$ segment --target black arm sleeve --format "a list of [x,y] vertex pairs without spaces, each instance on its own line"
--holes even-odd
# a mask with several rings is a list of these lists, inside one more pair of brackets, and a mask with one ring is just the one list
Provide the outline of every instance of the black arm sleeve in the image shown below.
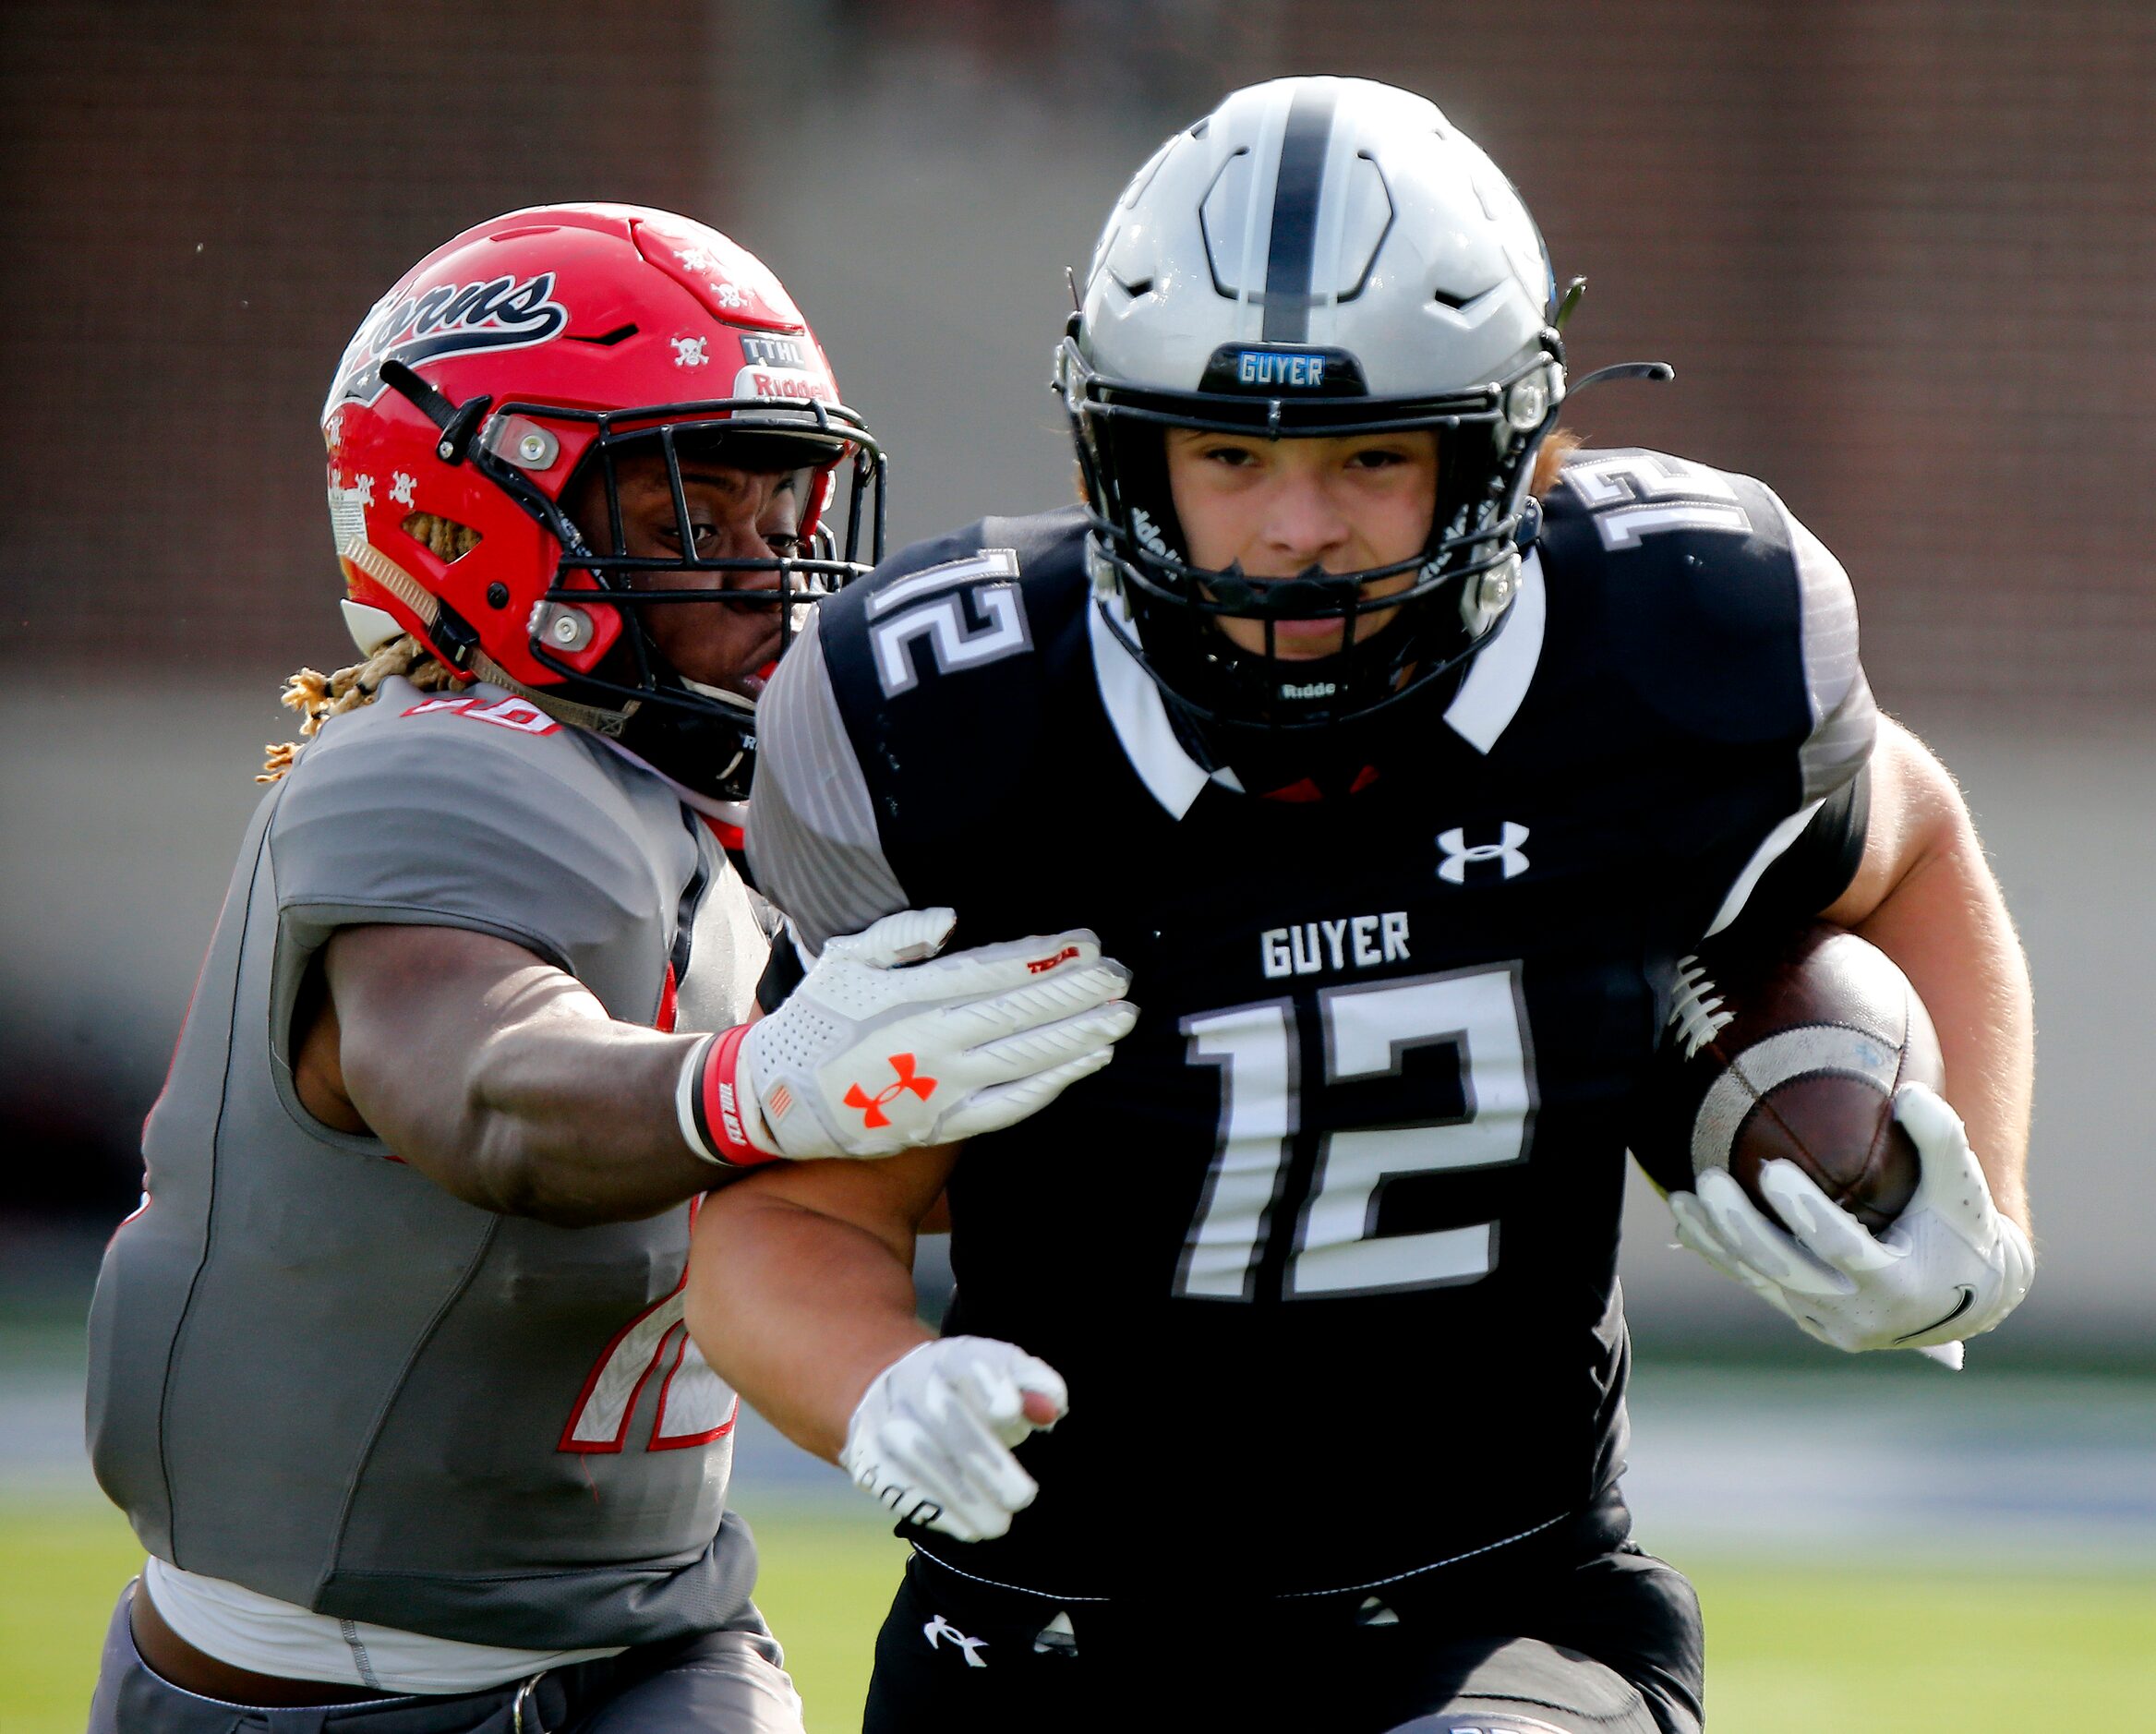
[[767,962],[757,985],[756,1003],[764,1014],[768,1015],[776,1011],[805,977],[806,969],[790,929],[783,925],[771,937],[771,946]]

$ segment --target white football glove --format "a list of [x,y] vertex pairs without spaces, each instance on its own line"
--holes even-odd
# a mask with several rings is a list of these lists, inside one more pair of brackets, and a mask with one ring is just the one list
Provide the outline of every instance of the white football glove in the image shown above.
[[[1067,1388],[1054,1369],[1008,1343],[960,1335],[924,1343],[885,1369],[870,1385],[851,1417],[839,1462],[857,1484],[900,1518],[972,1543],[1006,1534],[1014,1514],[1032,1503],[1039,1487],[1010,1451],[1032,1432],[1052,1427],[1067,1409]],[[1036,1425],[1023,1412],[1026,1392],[1039,1393],[1054,1405],[1054,1417]]]
[[677,1097],[683,1135],[697,1154],[736,1166],[785,1158],[873,1158],[1003,1129],[1045,1106],[1068,1085],[1108,1064],[1114,1042],[1132,1029],[1138,1010],[1120,997],[1131,980],[1127,969],[1102,957],[1097,938],[1083,929],[936,956],[957,920],[948,908],[893,913],[858,934],[833,938],[780,1007],[755,1024],[721,1032],[690,1054]]
[[1849,1352],[1910,1346],[1957,1368],[1962,1341],[1994,1328],[2026,1295],[2033,1275],[2033,1249],[2020,1226],[1997,1211],[1960,1118],[1934,1090],[1912,1082],[1896,1091],[1894,1115],[1918,1147],[1920,1183],[1903,1213],[1877,1237],[1832,1202],[1804,1171],[1785,1159],[1762,1165],[1760,1187],[1794,1232],[1787,1232],[1754,1205],[1727,1171],[1707,1168],[1697,1175],[1695,1193],[1668,1195],[1680,1241],[1784,1313],[1815,1339]]

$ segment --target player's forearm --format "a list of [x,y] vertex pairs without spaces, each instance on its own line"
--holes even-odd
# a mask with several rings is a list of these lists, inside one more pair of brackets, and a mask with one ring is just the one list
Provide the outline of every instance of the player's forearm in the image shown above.
[[908,1251],[864,1229],[772,1195],[765,1186],[751,1183],[712,1197],[700,1212],[692,1257],[687,1320],[692,1335],[714,1368],[792,1441],[829,1462],[837,1460],[854,1408],[875,1374],[933,1335],[918,1320]]
[[1999,1210],[2028,1228],[2030,1218],[2025,1175],[2033,1081],[2033,1013],[2028,966],[2005,907],[1969,819],[1957,801],[1910,870],[1854,930],[1896,959],[1923,1001],[1938,1030],[1945,1070],[1944,1095],[1962,1117]]
[[464,1124],[455,1134],[464,1158],[460,1163],[486,1208],[569,1227],[650,1216],[719,1183],[727,1174],[691,1153],[680,1129],[675,1098],[681,1072],[697,1041],[619,1023],[566,1018],[509,1030],[495,1037],[476,1056],[467,1079]]
[[509,942],[466,930],[366,925],[342,930],[324,951],[324,969],[337,1021],[325,1052],[319,1027],[306,1041],[315,1090],[347,1104],[395,1154],[455,1196],[484,1209],[573,1226],[648,1216],[717,1183],[721,1173],[691,1154],[680,1130],[675,1089],[694,1040],[614,1020],[584,983]]

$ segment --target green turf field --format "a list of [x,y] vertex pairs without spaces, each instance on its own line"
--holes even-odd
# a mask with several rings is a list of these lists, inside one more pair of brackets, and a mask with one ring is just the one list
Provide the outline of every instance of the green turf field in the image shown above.
[[[1826,1728],[1861,1734],[2030,1734],[2030,1729],[2142,1727],[2156,1698],[2156,1573],[2076,1574],[1961,1567],[1926,1571],[1752,1565],[1687,1559],[1705,1602],[1709,1642],[1712,1725],[1716,1734],[1809,1734]],[[0,1734],[78,1734],[110,1602],[139,1556],[118,1515],[76,1498],[32,1504],[18,1498],[0,1506]],[[786,1645],[813,1734],[856,1728],[873,1632],[885,1609],[902,1548],[870,1522],[772,1511],[757,1523],[766,1562],[761,1600]]]

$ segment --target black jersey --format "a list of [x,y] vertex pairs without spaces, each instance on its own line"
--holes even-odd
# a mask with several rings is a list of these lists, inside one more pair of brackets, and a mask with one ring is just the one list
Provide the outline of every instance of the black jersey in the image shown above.
[[1378,1583],[1551,1530],[1608,1493],[1621,1468],[1626,1342],[1615,1271],[1628,1101],[1656,1045],[1678,959],[1740,910],[1799,917],[1831,902],[1853,871],[1875,713],[1857,659],[1854,607],[1842,569],[1761,484],[1650,452],[1609,450],[1570,460],[1510,616],[1450,699],[1394,712],[1386,752],[1349,796],[1262,798],[1184,751],[1158,691],[1100,620],[1078,512],[984,524],[909,550],[826,604],[765,696],[749,845],[761,884],[813,945],[904,905],[955,907],[960,945],[1089,925],[1131,970],[1141,1018],[1108,1067],[1024,1124],[967,1146],[950,1186],[958,1298],[946,1328],[1016,1342],[1066,1375],[1070,1415],[1020,1449],[1042,1492],[1003,1540],[970,1547],[925,1536],[936,1558],[982,1578],[1067,1598],[1131,1595],[1168,1571],[1286,1596]]

